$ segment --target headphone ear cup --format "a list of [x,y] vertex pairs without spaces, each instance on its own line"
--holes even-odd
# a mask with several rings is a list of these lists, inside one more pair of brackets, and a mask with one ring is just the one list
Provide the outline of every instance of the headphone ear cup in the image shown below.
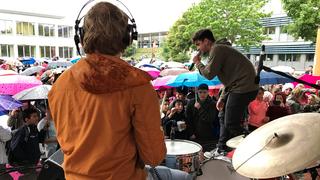
[[83,27],[79,27],[79,28],[80,42],[83,43],[84,35],[85,32],[84,31]]

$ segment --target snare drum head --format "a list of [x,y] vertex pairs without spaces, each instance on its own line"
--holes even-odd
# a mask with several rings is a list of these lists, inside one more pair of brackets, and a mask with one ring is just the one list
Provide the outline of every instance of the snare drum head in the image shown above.
[[234,170],[231,163],[226,162],[222,160],[209,160],[208,162],[204,163],[202,167],[201,168],[203,173],[202,175],[197,177],[197,180],[250,180],[250,179],[243,176],[242,176],[235,171]]
[[202,146],[199,144],[191,141],[185,140],[170,140],[166,139],[165,141],[167,150],[167,155],[182,155],[196,153],[200,152],[202,150]]

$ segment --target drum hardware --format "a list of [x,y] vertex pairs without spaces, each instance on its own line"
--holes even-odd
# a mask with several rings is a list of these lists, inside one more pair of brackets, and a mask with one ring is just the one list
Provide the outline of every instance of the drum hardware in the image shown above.
[[[320,128],[320,113],[301,113],[299,114],[289,115],[270,122],[257,129],[247,136],[237,147],[233,156],[232,163],[238,173],[244,176],[252,178],[258,178],[258,179],[278,177],[296,172],[306,168],[312,162],[319,160],[320,154],[320,133],[317,133]],[[296,147],[302,147],[297,149]]]

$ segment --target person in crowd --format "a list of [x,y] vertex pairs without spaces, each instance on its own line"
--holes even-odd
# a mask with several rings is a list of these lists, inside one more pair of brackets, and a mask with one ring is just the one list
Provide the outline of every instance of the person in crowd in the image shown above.
[[319,112],[320,108],[320,97],[319,97],[315,94],[309,94],[308,97],[308,103],[304,106],[303,111],[304,112]]
[[176,90],[175,99],[173,100],[172,101],[169,106],[169,109],[171,109],[175,106],[172,104],[174,104],[176,100],[182,100],[183,104],[183,105],[185,108],[188,102],[188,99],[187,101],[186,97],[188,93],[188,87],[184,86],[179,86],[181,87],[177,87]]
[[307,100],[307,97],[305,93],[304,89],[302,89],[302,88],[298,86],[294,88],[291,94],[287,98],[287,103],[290,108],[290,113],[292,114],[301,113],[303,111],[303,107],[305,104]]
[[306,68],[305,74],[312,75],[313,73],[313,67],[314,66],[310,65]]
[[[12,128],[11,129],[11,131],[18,129],[24,125],[23,112],[25,110],[30,108],[37,109],[32,105],[31,105],[30,101],[22,101],[22,107],[13,110],[9,113],[9,117],[7,123],[8,127]],[[40,111],[39,112],[40,114]]]
[[[6,171],[6,165],[8,162],[8,158],[6,148],[6,144],[11,138],[11,133],[9,129],[5,129],[4,127],[0,126],[0,171],[2,172]],[[4,174],[0,176],[0,179],[6,180],[10,180],[12,179],[10,175],[8,174]]]
[[279,92],[275,94],[272,101],[271,102],[266,113],[266,116],[269,117],[269,121],[271,121],[279,118],[282,117],[286,116],[290,114],[290,109],[288,105],[287,107],[286,100],[286,94],[283,92]]
[[64,154],[64,167],[66,179],[86,180],[90,179],[119,180],[141,180],[146,178],[145,163],[153,167],[159,165],[163,160],[166,154],[166,149],[163,132],[160,127],[159,99],[150,82],[152,78],[145,72],[130,65],[120,58],[122,53],[132,42],[132,33],[128,24],[129,17],[116,6],[108,2],[98,2],[90,9],[84,17],[83,32],[80,36],[80,41],[86,56],[62,74],[54,84],[48,96],[50,109],[57,132],[57,138]]
[[[248,105],[255,98],[259,88],[259,84],[257,82],[257,75],[254,67],[250,60],[240,52],[231,46],[229,45],[215,43],[215,39],[210,29],[201,29],[195,33],[192,39],[197,48],[201,53],[193,58],[193,61],[202,75],[208,79],[212,79],[217,76],[225,87],[217,102],[217,110],[225,112],[223,124],[219,124],[221,128],[219,141],[216,149],[212,151],[212,155],[220,155],[226,151],[226,142],[231,138],[243,134],[244,129],[241,126],[241,121]],[[207,65],[202,64],[200,54],[206,54],[209,53],[209,59]]]
[[282,92],[284,92],[284,94],[288,97],[291,93],[294,88],[294,87],[292,83],[286,83],[282,88]]
[[179,139],[188,139],[186,118],[185,114],[185,110],[183,102],[181,99],[177,99],[174,103],[172,108],[171,108],[170,112],[165,119],[163,123],[164,128],[166,137],[174,138]]
[[[37,174],[35,168],[30,168],[37,164],[39,162],[41,153],[40,154],[39,143],[43,143],[47,132],[47,128],[46,127],[39,132],[37,126],[39,119],[39,115],[37,110],[33,108],[29,108],[23,111],[23,117],[26,124],[21,127],[13,134],[10,145],[9,162],[11,166],[16,167],[22,166],[26,169],[18,169],[24,175],[19,179],[37,179]],[[27,169],[26,167],[31,167]]]
[[169,110],[169,99],[165,98],[167,99],[162,100],[162,99],[158,102],[160,103],[160,107],[161,113],[160,111],[161,115],[161,119],[162,118],[167,115],[167,114]]
[[48,158],[49,157],[55,152],[56,152],[57,146],[58,144],[56,136],[56,132],[49,107],[46,110],[45,117],[39,121],[37,127],[40,132],[43,129],[47,129],[47,133],[43,144],[44,146],[44,150],[45,154],[44,158]]
[[264,88],[260,87],[257,95],[255,100],[251,102],[250,103],[248,107],[249,116],[248,121],[248,127],[249,131],[253,131],[263,125],[269,122],[269,117],[265,115],[268,109],[268,102],[267,102],[263,100],[264,90],[265,92]]
[[202,145],[208,144],[212,142],[216,143],[217,137],[216,133],[214,131],[218,126],[218,112],[216,108],[216,101],[209,97],[208,92],[208,85],[204,84],[200,84],[198,88],[197,94],[197,98],[190,100],[187,105],[186,111],[187,125],[189,137],[190,140],[195,141]]

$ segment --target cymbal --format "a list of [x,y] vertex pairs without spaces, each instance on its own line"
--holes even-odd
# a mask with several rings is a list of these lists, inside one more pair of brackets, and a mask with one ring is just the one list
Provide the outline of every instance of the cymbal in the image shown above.
[[320,159],[320,113],[301,113],[283,117],[270,122],[257,129],[247,136],[238,146],[234,153],[232,161],[234,169],[241,175],[252,178],[270,178],[277,177],[302,170]]
[[237,148],[238,145],[244,140],[245,136],[246,135],[240,135],[238,136],[237,136],[228,140],[226,143],[227,146],[231,148]]

